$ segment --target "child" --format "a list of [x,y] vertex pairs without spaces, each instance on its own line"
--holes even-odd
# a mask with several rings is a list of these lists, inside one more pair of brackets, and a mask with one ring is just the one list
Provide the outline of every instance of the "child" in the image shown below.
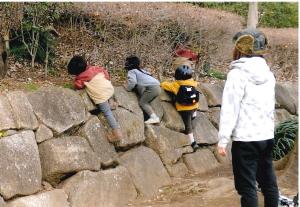
[[151,74],[145,70],[140,68],[140,61],[138,57],[134,56],[130,56],[126,58],[125,67],[125,68],[128,72],[127,79],[128,77],[127,90],[131,91],[135,89],[139,96],[140,97],[139,102],[140,107],[141,107],[146,114],[150,117],[149,119],[145,121],[145,124],[155,124],[160,123],[160,119],[159,118],[154,112],[151,106],[150,107],[150,102],[154,99],[159,95],[161,91],[160,87],[160,83],[158,80],[151,76]]
[[[199,105],[199,92],[196,91],[195,88],[197,86],[197,82],[192,79],[192,69],[186,65],[182,65],[176,69],[175,74],[175,81],[170,82],[166,81],[161,83],[161,87],[168,92],[170,92],[176,96],[175,105],[176,109],[181,116],[185,126],[185,130],[184,132],[188,137],[191,143],[192,149],[197,150],[199,146],[194,138],[193,132],[192,121],[196,115],[196,111]],[[195,96],[190,103],[186,103],[180,100],[180,98],[188,94],[194,92],[191,96]],[[183,89],[187,89],[186,94],[182,93]]]
[[91,112],[92,114],[96,115],[100,112],[103,112],[109,125],[112,129],[113,137],[110,137],[110,141],[113,142],[119,141],[122,137],[122,134],[119,125],[115,119],[111,110],[108,102],[109,98],[113,95],[114,89],[109,79],[109,75],[106,69],[102,67],[87,65],[86,61],[83,57],[79,56],[74,56],[70,61],[68,65],[68,74],[76,75],[74,84],[76,89],[81,89],[85,88],[89,96],[93,101],[98,109]]

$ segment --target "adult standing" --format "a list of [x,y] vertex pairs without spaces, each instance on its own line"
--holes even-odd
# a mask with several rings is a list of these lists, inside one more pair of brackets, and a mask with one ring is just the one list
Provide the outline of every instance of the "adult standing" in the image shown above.
[[256,181],[257,181],[264,195],[264,199],[265,207],[278,207],[278,199],[279,195],[276,178],[272,162],[272,151],[274,143],[274,122],[275,100],[275,78],[263,56],[266,52],[268,42],[266,36],[261,32],[255,29],[246,29],[236,34],[233,39],[235,45],[233,53],[233,61],[230,66],[230,71],[228,74],[223,93],[222,106],[220,116],[220,120],[218,150],[219,154],[226,156],[226,147],[232,137],[232,162],[235,186],[237,191],[241,197],[241,207],[258,207],[258,203],[256,187]]

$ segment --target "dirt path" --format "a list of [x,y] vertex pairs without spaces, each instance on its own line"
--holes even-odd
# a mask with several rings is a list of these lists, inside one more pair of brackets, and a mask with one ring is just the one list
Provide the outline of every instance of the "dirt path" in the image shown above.
[[190,177],[173,179],[173,183],[170,185],[165,187],[160,190],[161,194],[157,198],[153,200],[146,200],[141,199],[137,201],[130,206],[137,207],[200,207],[204,206],[209,207],[217,206],[220,207],[239,206],[239,198],[235,192],[233,182],[233,178],[231,173],[231,169],[222,169],[222,168],[209,174],[201,175]]
[[[205,207],[240,207],[239,197],[234,188],[234,183],[231,169],[227,167],[218,169],[208,174],[200,175],[184,178],[174,178],[172,184],[161,189],[160,190],[160,195],[155,199],[150,200],[144,199],[140,199],[128,206],[135,207]],[[277,171],[278,181],[280,191],[282,194],[291,198],[298,192],[298,157],[296,151],[283,171]],[[258,191],[259,203],[260,207],[263,207],[263,195]]]

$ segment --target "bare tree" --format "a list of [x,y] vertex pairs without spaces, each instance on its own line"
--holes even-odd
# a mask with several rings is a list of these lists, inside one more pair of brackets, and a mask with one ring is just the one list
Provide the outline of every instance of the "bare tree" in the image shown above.
[[249,2],[248,16],[247,23],[247,28],[253,28],[255,29],[258,23],[258,2]]
[[3,38],[5,44],[5,48],[7,52],[9,52],[9,48],[10,32],[11,29],[15,29],[20,26],[19,25],[20,22],[23,17],[23,3],[15,2],[4,2],[0,4],[0,32]]
[[7,72],[7,53],[5,49],[4,43],[2,38],[0,35],[0,77],[1,79],[4,78]]

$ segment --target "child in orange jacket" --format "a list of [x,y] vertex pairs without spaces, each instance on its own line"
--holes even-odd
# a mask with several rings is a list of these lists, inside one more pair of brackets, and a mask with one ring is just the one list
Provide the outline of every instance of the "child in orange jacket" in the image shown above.
[[[199,94],[195,89],[196,85],[197,87],[197,83],[192,77],[192,69],[186,65],[182,65],[176,69],[175,74],[175,81],[165,81],[161,83],[161,87],[165,90],[176,96],[175,107],[181,116],[185,126],[185,130],[184,132],[188,137],[190,141],[192,148],[195,150],[199,148],[199,146],[195,140],[194,137],[193,132],[192,121],[196,116],[196,111],[199,106]],[[186,94],[187,93],[192,92],[191,93],[190,97],[191,96],[195,98],[192,98],[190,103],[182,103],[178,98],[180,92],[182,88],[181,86],[184,86],[187,90]],[[195,90],[195,94],[192,93]]]

